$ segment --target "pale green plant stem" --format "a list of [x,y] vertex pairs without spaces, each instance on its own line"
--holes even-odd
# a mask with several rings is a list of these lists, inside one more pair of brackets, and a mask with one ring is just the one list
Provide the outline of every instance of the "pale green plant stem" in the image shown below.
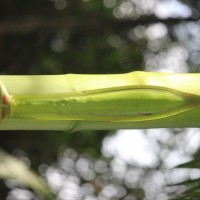
[[0,130],[65,130],[70,131],[90,129],[111,129],[134,128],[150,128],[173,127],[200,127],[199,118],[200,120],[200,74],[179,74],[147,72],[132,72],[132,73],[113,75],[79,75],[71,74],[65,75],[41,76],[0,76],[1,84],[1,119]]

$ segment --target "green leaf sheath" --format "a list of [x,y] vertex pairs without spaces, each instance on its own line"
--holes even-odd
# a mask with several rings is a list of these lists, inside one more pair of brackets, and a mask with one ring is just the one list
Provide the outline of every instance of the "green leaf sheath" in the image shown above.
[[[132,73],[112,75],[78,75],[73,74],[45,76],[0,76],[1,84],[1,97],[2,111],[0,129],[5,130],[13,129],[50,130],[66,130],[70,131],[90,129],[109,129],[132,128],[149,128],[172,127],[200,127],[200,74],[179,74],[167,73],[145,72],[132,72]],[[5,96],[8,102],[5,108]]]
[[64,93],[53,95],[39,95],[31,96],[17,95],[12,97],[12,106],[10,116],[12,118],[58,120],[79,120],[102,121],[108,121],[112,122],[123,121],[141,121],[150,120],[158,118],[161,118],[183,112],[194,107],[196,105],[192,101],[194,97],[190,99],[184,94],[172,90],[170,91],[165,88],[155,87],[142,87],[138,88],[132,87],[124,87],[96,90],[68,93]]

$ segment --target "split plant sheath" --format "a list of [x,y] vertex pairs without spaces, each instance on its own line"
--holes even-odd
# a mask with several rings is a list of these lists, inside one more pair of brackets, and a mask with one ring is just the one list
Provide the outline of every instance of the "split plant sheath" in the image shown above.
[[65,131],[112,129],[137,128],[186,127],[200,127],[200,74],[183,74],[167,73],[145,72],[133,72],[125,74],[95,75],[67,74],[68,75],[53,75],[13,76],[0,76],[1,102],[1,111],[0,130],[67,130]]

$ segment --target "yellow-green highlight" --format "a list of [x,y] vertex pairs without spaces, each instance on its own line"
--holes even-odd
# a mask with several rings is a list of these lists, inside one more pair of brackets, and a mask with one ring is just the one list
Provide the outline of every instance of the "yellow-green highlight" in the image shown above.
[[127,74],[105,75],[87,75],[73,74],[45,76],[0,76],[0,79],[7,92],[12,97],[10,115],[1,121],[0,130],[63,130],[72,131],[89,129],[87,130],[134,128],[150,128],[173,127],[200,127],[199,118],[200,120],[200,74],[181,74],[167,73],[145,72],[132,72]]

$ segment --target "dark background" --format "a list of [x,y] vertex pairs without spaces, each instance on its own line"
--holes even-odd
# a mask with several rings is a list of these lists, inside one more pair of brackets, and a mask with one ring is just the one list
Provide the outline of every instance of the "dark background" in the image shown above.
[[[189,1],[185,0],[179,1],[191,10],[191,15],[185,17],[173,15],[165,18],[159,18],[155,13],[153,9],[156,5],[156,1],[154,2],[155,6],[146,11],[143,4],[137,1],[105,0],[106,1],[92,0],[85,1],[77,0],[36,0],[32,1],[22,0],[0,0],[0,74],[24,75],[45,74],[63,74],[72,73],[91,74],[124,73],[137,70],[149,70],[147,63],[147,59],[149,55],[156,56],[163,52],[167,52],[170,48],[176,45],[185,49],[187,57],[184,59],[188,72],[198,72],[200,60],[199,58],[200,48],[199,32],[200,28],[199,13],[200,5],[199,1]],[[49,166],[56,162],[59,154],[65,150],[71,148],[77,153],[78,157],[74,158],[74,163],[80,158],[85,156],[89,159],[93,160],[103,159],[107,164],[109,170],[112,158],[103,158],[101,151],[102,141],[105,136],[115,132],[101,131],[89,131],[72,133],[36,131],[1,131],[0,136],[0,147],[10,153],[18,157],[27,157],[29,160],[33,169],[37,171],[41,165]],[[139,183],[134,186],[127,186],[123,181],[115,180],[111,176],[107,182],[120,185],[126,189],[127,193],[124,195],[107,198],[112,200],[119,199],[131,200],[147,198],[145,192],[144,186],[145,179],[152,170],[144,170],[143,183]],[[163,38],[157,38],[152,41],[144,34],[145,30],[150,26],[158,23],[164,25],[168,31]],[[6,186],[5,181],[1,181],[0,188],[0,199],[5,199],[9,192],[14,189]],[[125,2],[131,4],[133,9],[124,14],[119,8]],[[94,179],[88,182],[95,188],[95,195],[97,196],[101,193],[102,188],[94,183]],[[160,44],[159,48],[155,49],[149,47],[150,42],[152,43],[156,42]],[[89,181],[78,173],[82,184]],[[136,169],[134,165],[128,165],[128,169]],[[162,166],[162,162],[157,165],[153,171]],[[140,29],[139,36],[135,31]],[[159,68],[159,64],[155,67],[155,71]],[[182,66],[179,66],[180,72]]]

